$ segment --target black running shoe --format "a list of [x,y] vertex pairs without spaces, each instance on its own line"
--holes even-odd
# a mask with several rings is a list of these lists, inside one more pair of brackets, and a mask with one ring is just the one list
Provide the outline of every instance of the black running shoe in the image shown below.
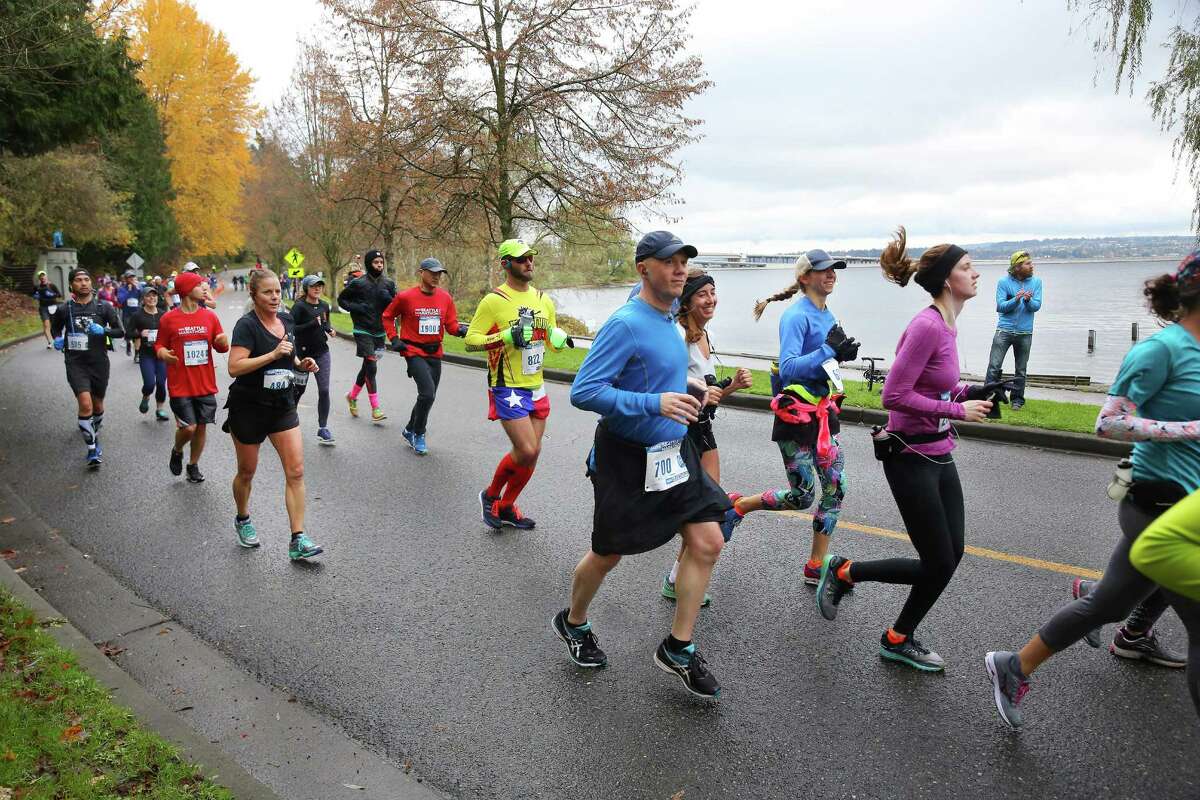
[[664,639],[655,652],[654,661],[660,669],[678,676],[687,690],[697,696],[707,698],[716,698],[721,690],[719,684],[708,668],[707,663],[693,645],[688,645],[688,652],[674,653],[667,648],[667,640]]
[[198,464],[188,464],[186,467],[188,481],[194,483],[200,483],[204,481],[205,477],[199,469]]
[[536,522],[531,518],[524,516],[515,504],[509,507],[497,507],[497,512],[496,516],[500,521],[502,525],[506,525],[521,530],[530,530],[536,527]]
[[552,626],[557,636],[567,644],[570,658],[578,667],[604,667],[608,661],[604,652],[598,647],[598,640],[592,631],[590,621],[579,627],[570,626],[567,622],[568,609],[564,609],[553,618]]
[[837,577],[837,571],[848,559],[834,555],[826,555],[821,570],[816,592],[816,601],[819,611],[824,618],[831,621],[835,619],[841,599],[852,586],[852,584]]
[[177,476],[181,475],[183,471],[183,453],[172,449],[169,464],[169,468],[172,475]]
[[494,512],[494,505],[498,499],[487,494],[486,489],[480,492],[479,497],[481,508],[482,521],[491,528],[498,530],[503,526],[500,519]]

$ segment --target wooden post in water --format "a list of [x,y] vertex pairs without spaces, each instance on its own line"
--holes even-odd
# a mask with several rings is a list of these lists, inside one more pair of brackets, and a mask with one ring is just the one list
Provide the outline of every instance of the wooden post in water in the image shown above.
[[1137,322],[1133,322],[1131,331],[1132,341],[1137,342],[1139,339],[1139,325]]
[[1093,329],[1088,329],[1088,338],[1087,349],[1089,354],[1095,352],[1096,340],[1096,331]]

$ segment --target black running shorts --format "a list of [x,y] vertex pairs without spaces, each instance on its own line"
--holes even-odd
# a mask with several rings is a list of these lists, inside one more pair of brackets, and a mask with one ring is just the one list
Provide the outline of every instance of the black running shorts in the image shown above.
[[217,408],[217,402],[216,395],[192,397],[171,397],[169,402],[171,409],[175,416],[179,427],[203,424],[215,424]]
[[110,372],[110,365],[107,356],[94,360],[66,360],[66,376],[72,392],[77,396],[83,393],[90,393],[93,398],[101,399],[105,398]]
[[221,429],[230,434],[239,442],[245,444],[261,444],[270,434],[277,433],[299,427],[299,419],[295,407],[287,408],[273,408],[266,406],[247,404],[236,404],[231,406],[227,404],[228,414],[227,419]]
[[719,449],[713,432],[712,419],[705,419],[689,424],[687,431],[687,436],[700,455],[710,451]]
[[597,427],[592,460],[589,466],[594,492],[592,550],[600,555],[629,555],[650,551],[668,543],[685,523],[722,522],[731,504],[727,495],[702,469],[698,452],[689,438],[684,438],[680,453],[689,472],[689,480],[663,491],[645,492],[646,450],[644,446],[613,435],[602,424]]
[[377,350],[382,350],[385,346],[386,341],[383,333],[377,336],[359,333],[354,333],[354,338],[356,345],[356,355],[361,358],[370,357],[375,355]]

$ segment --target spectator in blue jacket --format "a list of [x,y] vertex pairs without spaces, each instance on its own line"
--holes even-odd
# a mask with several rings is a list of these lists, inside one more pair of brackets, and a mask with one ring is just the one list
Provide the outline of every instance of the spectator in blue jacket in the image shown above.
[[1011,346],[1015,363],[1015,377],[1011,398],[1012,411],[1017,411],[1023,406],[1028,362],[1032,342],[1034,315],[1042,307],[1043,289],[1041,280],[1033,276],[1034,263],[1028,251],[1021,250],[1011,254],[1008,274],[998,282],[996,290],[996,306],[999,319],[992,345],[985,383],[995,383],[1001,380],[1003,362]]

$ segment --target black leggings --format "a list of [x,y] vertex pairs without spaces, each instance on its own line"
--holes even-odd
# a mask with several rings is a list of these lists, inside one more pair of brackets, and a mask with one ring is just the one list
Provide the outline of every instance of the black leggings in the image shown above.
[[434,402],[441,375],[441,359],[411,356],[407,357],[408,373],[416,383],[418,395],[410,416],[408,430],[416,434],[425,434],[429,412]]
[[1183,622],[1187,632],[1189,642],[1187,676],[1188,686],[1198,715],[1200,715],[1200,601],[1193,600],[1165,589],[1159,589]]
[[368,393],[373,394],[377,392],[376,386],[377,362],[374,358],[364,358],[362,366],[355,380],[355,384],[361,386],[365,385]]
[[930,610],[950,581],[964,552],[964,511],[962,490],[954,463],[949,456],[938,456],[932,461],[918,455],[907,453],[894,456],[884,462],[885,476],[902,517],[909,537],[920,559],[902,558],[852,562],[849,571],[852,582],[869,581],[912,585],[911,592],[893,627],[898,634],[911,635]]

